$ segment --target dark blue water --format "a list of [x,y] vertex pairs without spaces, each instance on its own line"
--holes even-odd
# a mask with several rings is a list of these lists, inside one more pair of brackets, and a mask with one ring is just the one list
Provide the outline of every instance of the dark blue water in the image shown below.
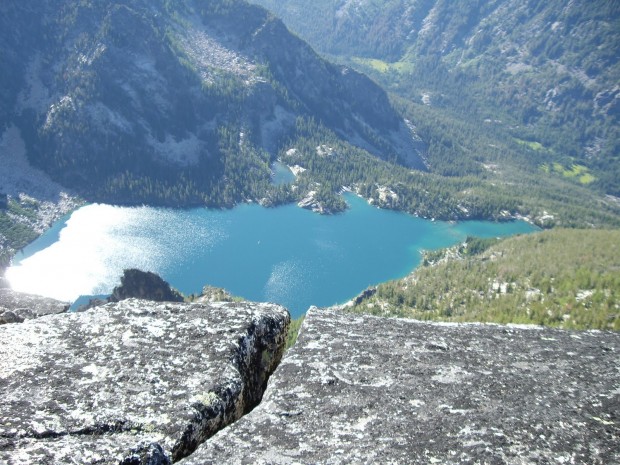
[[364,200],[350,194],[345,197],[351,208],[345,214],[322,216],[292,205],[270,209],[247,203],[226,211],[202,209],[180,210],[114,207],[106,205],[91,205],[78,210],[67,220],[30,245],[7,274],[16,289],[72,300],[83,294],[106,294],[117,284],[124,268],[135,267],[156,272],[185,294],[198,293],[207,284],[225,288],[234,294],[251,300],[276,302],[288,307],[293,316],[300,316],[311,305],[326,306],[345,302],[369,286],[405,275],[421,262],[420,250],[450,246],[464,240],[466,236],[494,237],[532,232],[536,228],[524,222],[467,222],[457,223],[435,222],[369,206]]

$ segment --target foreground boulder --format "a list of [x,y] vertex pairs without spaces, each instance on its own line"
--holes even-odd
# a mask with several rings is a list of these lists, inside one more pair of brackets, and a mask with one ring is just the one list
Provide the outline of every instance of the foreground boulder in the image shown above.
[[47,315],[64,313],[68,311],[70,304],[53,299],[39,296],[17,292],[7,288],[0,288],[0,325],[8,323],[20,323],[26,320],[36,318]]
[[620,334],[600,332],[567,332],[540,328],[466,324],[438,324],[311,310],[303,323],[297,344],[289,351],[271,379],[261,405],[232,426],[217,434],[181,463],[185,465],[212,464],[372,463],[427,464],[484,463],[503,464],[552,463],[606,464],[620,462]]
[[165,464],[188,455],[204,440],[251,409],[260,401],[268,376],[275,368],[282,354],[290,317],[285,309],[277,305],[248,303],[216,303],[208,304],[159,303],[131,299],[76,314],[55,315],[0,328],[0,464],[119,464]]

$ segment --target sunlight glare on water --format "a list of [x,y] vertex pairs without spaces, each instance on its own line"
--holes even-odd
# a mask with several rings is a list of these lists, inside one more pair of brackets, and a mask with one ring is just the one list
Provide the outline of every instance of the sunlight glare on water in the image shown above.
[[223,237],[218,225],[211,224],[209,228],[188,216],[179,217],[171,210],[144,207],[130,208],[93,204],[75,211],[61,231],[59,240],[47,248],[23,259],[18,258],[15,264],[7,270],[6,276],[15,291],[39,294],[65,301],[72,301],[84,294],[109,294],[118,283],[121,271],[127,268],[137,268],[148,271],[161,272],[165,269],[170,256],[184,256],[191,253],[194,247],[207,248]]
[[300,263],[293,260],[288,260],[274,265],[264,289],[264,293],[266,300],[276,302],[284,302],[288,301],[301,291],[304,281],[303,269]]

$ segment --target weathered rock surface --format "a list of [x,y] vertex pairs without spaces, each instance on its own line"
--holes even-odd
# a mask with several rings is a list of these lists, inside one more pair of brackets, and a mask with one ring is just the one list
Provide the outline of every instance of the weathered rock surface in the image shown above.
[[284,308],[271,304],[239,303],[188,304],[180,303],[159,303],[130,299],[77,314],[57,315],[0,327],[0,463],[12,465],[21,464],[97,463],[160,464],[177,460],[191,453],[202,441],[255,406],[262,396],[268,374],[274,370],[282,354],[290,317]]
[[27,320],[47,315],[64,313],[68,311],[70,304],[53,299],[14,291],[8,288],[3,288],[0,285],[0,325],[8,323],[20,323]]
[[297,344],[290,350],[270,380],[261,405],[233,425],[217,434],[181,463],[185,465],[204,464],[373,463],[439,463],[444,464],[467,463],[509,464],[552,463],[607,464],[620,462],[620,334],[600,332],[566,332],[541,328],[464,324],[438,324],[311,310],[305,318]]

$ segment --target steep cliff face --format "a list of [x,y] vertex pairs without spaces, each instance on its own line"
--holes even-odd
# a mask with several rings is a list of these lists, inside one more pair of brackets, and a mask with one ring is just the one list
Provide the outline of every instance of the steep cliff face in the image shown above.
[[270,373],[275,369],[282,355],[290,318],[286,309],[273,304],[233,303],[190,304],[174,303],[162,304],[132,299],[79,313],[48,316],[18,324],[0,325],[0,442],[0,462],[4,464],[124,464],[147,463],[151,465],[168,464],[188,455],[210,436],[252,409],[260,400]]
[[402,150],[401,139],[412,141],[380,87],[358,73],[330,64],[318,57],[305,43],[290,34],[283,24],[264,10],[241,1],[162,1],[128,0],[106,3],[65,0],[58,2],[45,1],[32,5],[10,0],[1,4],[0,58],[6,71],[2,77],[0,129],[17,127],[31,161],[65,186],[73,187],[93,199],[177,204],[206,203],[224,204],[258,196],[269,182],[269,159],[274,156],[283,140],[291,136],[298,116],[315,118],[344,138],[385,157],[398,155],[414,164],[416,155]]
[[477,119],[486,135],[508,127],[513,136],[538,143],[535,156],[538,160],[556,154],[555,161],[570,167],[569,159],[576,160],[597,171],[597,187],[620,196],[619,127],[620,115],[620,6],[618,2],[577,0],[573,1],[467,0],[357,0],[353,1],[319,0],[310,5],[302,0],[252,0],[281,16],[285,23],[321,52],[338,56],[367,71],[393,90],[415,102],[457,112],[459,117]]
[[[303,40],[291,35],[280,20],[272,20],[261,27],[254,36],[252,47],[254,53],[269,63],[269,68],[276,80],[284,85],[287,91],[287,95],[303,105],[300,110],[324,123],[345,139],[379,156],[387,158],[391,155],[399,156],[403,162],[418,168],[423,168],[420,156],[423,148],[412,139],[411,132],[401,117],[391,110],[390,104],[384,91],[365,76],[350,68],[334,65],[317,59],[314,51]],[[288,43],[287,47],[280,46],[284,42]]]

